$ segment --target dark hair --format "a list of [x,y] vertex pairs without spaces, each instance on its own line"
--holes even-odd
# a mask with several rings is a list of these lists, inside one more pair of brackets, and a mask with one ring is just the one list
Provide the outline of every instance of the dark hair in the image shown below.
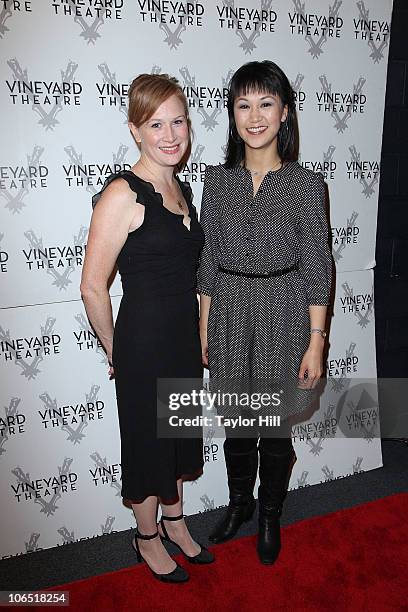
[[236,98],[249,92],[264,92],[279,96],[283,106],[287,105],[288,111],[286,120],[282,123],[278,133],[278,153],[282,161],[296,161],[298,157],[299,138],[294,93],[292,86],[283,71],[273,62],[266,60],[260,62],[256,61],[249,62],[240,67],[231,78],[227,105],[229,122],[228,137],[225,159],[226,167],[231,168],[240,164],[245,159],[245,145],[237,131],[234,115],[234,103]]

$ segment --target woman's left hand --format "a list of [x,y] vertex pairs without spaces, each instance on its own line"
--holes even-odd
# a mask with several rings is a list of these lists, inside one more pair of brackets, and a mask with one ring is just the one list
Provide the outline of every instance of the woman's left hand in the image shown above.
[[312,389],[316,386],[323,372],[322,359],[322,349],[315,347],[309,347],[305,353],[302,360],[298,376],[300,388]]

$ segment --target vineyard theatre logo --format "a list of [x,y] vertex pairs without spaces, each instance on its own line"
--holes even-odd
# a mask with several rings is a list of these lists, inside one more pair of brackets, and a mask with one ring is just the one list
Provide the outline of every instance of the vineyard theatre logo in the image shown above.
[[222,87],[213,87],[206,85],[196,85],[196,79],[190,73],[188,67],[183,67],[179,70],[183,81],[183,91],[187,98],[189,107],[194,109],[203,119],[201,123],[208,131],[213,131],[218,124],[217,118],[227,105],[228,93],[228,84],[232,75],[231,69],[226,78],[222,78]]
[[321,483],[330,481],[335,480],[334,474],[334,470],[329,468],[327,464],[326,463],[323,467],[322,465],[321,471],[322,471],[325,479],[320,481]]
[[14,436],[25,433],[26,415],[17,409],[22,399],[18,398],[12,398],[8,406],[6,406],[4,416],[0,416],[0,457],[5,451],[6,453],[4,446],[7,441]]
[[372,397],[365,384],[359,384],[352,388],[344,395],[345,402],[338,405],[338,414],[341,420],[341,426],[342,430],[347,436],[352,438],[363,437],[370,444],[375,437],[380,435],[378,402]]
[[306,444],[309,448],[309,452],[315,457],[319,456],[323,449],[323,437],[319,437],[315,439],[312,438],[306,439]]
[[21,368],[21,374],[29,380],[36,378],[41,371],[38,366],[44,359],[60,353],[61,343],[61,336],[54,332],[55,318],[48,317],[45,324],[41,329],[40,335],[34,336],[12,338],[9,330],[5,331],[0,325],[0,358],[3,358],[5,362],[13,363]]
[[[212,499],[207,495],[209,494],[205,494],[201,496],[200,497],[200,501],[202,502],[203,506],[203,512],[209,511],[215,509],[215,502],[213,497]],[[198,481],[192,481],[192,483],[190,484],[192,484]]]
[[9,29],[6,25],[6,23],[14,13],[32,13],[32,0],[1,0],[0,5],[0,39],[4,38]]
[[304,74],[298,73],[296,77],[295,81],[291,81],[291,85],[294,93],[296,108],[298,112],[302,112],[304,109],[304,102],[305,104],[307,93],[301,88],[304,78]]
[[363,187],[362,192],[366,198],[370,198],[374,194],[375,190],[374,187],[379,180],[380,170],[380,164],[374,160],[362,160],[360,154],[353,144],[349,149],[351,156],[350,160],[345,160],[348,181],[358,181]]
[[81,541],[88,540],[104,536],[112,533],[116,533],[116,531],[112,529],[113,524],[116,518],[108,515],[106,519],[104,524],[100,526],[102,532],[91,535],[77,538],[76,539],[74,530],[70,531],[65,525],[57,530],[58,533],[61,537],[61,542],[56,545],[61,546]]
[[95,44],[96,40],[101,36],[98,31],[105,21],[121,20],[124,0],[51,0],[51,6],[55,15],[71,18],[81,27],[81,32],[80,36],[89,44]]
[[58,405],[56,399],[52,399],[47,392],[39,396],[43,404],[43,409],[37,411],[44,429],[50,430],[56,428],[60,429],[68,434],[67,440],[75,444],[79,444],[85,436],[83,430],[87,427],[89,423],[103,419],[105,406],[104,402],[98,399],[99,386],[93,385],[86,397],[85,402],[63,405]]
[[9,255],[7,251],[3,250],[2,251],[1,245],[2,239],[3,241],[4,234],[0,234],[0,271],[1,273],[5,273],[9,270],[7,270],[7,266],[9,259]]
[[365,471],[361,467],[363,461],[363,457],[359,456],[356,459],[355,463],[353,465],[353,474],[363,473]]
[[61,245],[44,246],[42,238],[37,238],[32,229],[24,233],[30,247],[22,250],[28,270],[35,273],[39,271],[44,271],[53,278],[52,285],[55,285],[60,291],[67,288],[73,281],[69,278],[76,268],[82,266],[85,253],[86,245],[85,241],[87,237],[88,229],[82,226],[79,230],[78,234],[73,237],[73,244]]
[[373,290],[369,293],[365,293],[355,294],[353,290],[346,281],[341,285],[344,295],[339,297],[342,311],[346,314],[351,314],[356,317],[358,325],[364,330],[370,322],[373,312]]
[[66,526],[64,526],[60,528],[56,531],[61,535],[62,540],[60,544],[57,545],[65,545],[73,543],[77,540],[76,539],[73,531],[70,532]]
[[48,182],[49,168],[42,163],[40,159],[45,149],[36,145],[31,155],[27,155],[27,165],[23,164],[0,166],[0,196],[6,200],[5,207],[10,210],[13,214],[20,213],[22,209],[26,206],[25,199],[31,190],[46,188],[48,187]]
[[106,364],[108,363],[106,354],[96,334],[92,329],[86,317],[81,312],[75,316],[75,319],[79,325],[79,329],[73,333],[79,351],[94,351],[102,356],[101,363]]
[[[327,376],[334,379],[339,378],[344,378],[354,374],[358,373],[359,361],[359,357],[355,353],[356,343],[351,343],[344,356],[337,356],[328,360],[327,363]],[[333,387],[334,390],[337,390]]]
[[332,145],[330,145],[327,151],[323,153],[321,160],[299,160],[301,165],[305,168],[309,169],[316,173],[321,173],[325,180],[333,180],[336,178],[337,162],[333,159],[333,155],[336,147]]
[[83,155],[77,152],[73,146],[69,146],[64,148],[70,162],[62,165],[64,177],[69,188],[83,188],[92,195],[96,194],[102,187],[107,177],[122,170],[131,168],[131,165],[124,161],[129,148],[121,143],[117,152],[112,154],[112,163],[83,162]]
[[337,431],[338,422],[334,413],[335,405],[329,404],[322,420],[315,421],[311,421],[294,425],[292,428],[292,436],[294,440],[302,442],[319,438],[334,438]]
[[216,8],[220,30],[235,30],[236,34],[241,40],[240,46],[246,54],[250,54],[256,49],[255,40],[263,33],[274,33],[276,28],[278,17],[276,11],[271,10],[272,0],[261,0],[258,8],[239,5],[235,5],[234,0],[223,0],[223,4],[217,4]]
[[61,77],[60,81],[30,80],[28,76],[27,69],[23,70],[17,59],[6,61],[13,74],[13,79],[7,80],[5,82],[8,93],[13,105],[30,106],[40,116],[39,123],[47,130],[54,129],[59,123],[57,116],[64,107],[80,106],[81,96],[83,89],[82,84],[74,79],[79,64],[69,61],[66,69],[61,71]]
[[334,0],[333,6],[329,5],[327,14],[306,12],[305,7],[305,3],[300,0],[293,0],[295,10],[288,13],[290,35],[303,37],[309,46],[308,51],[314,59],[318,58],[323,52],[322,48],[328,39],[340,38],[344,23],[343,18],[338,15],[339,10],[342,4],[342,0]]
[[203,450],[204,462],[213,462],[218,460],[219,445],[216,443],[214,441],[215,430],[210,428],[205,431],[203,443]]
[[44,549],[38,545],[38,542],[41,534],[33,532],[30,536],[28,541],[24,542],[24,550],[14,554],[6,555],[2,556],[1,559],[13,558],[18,556],[39,551]]
[[94,486],[108,485],[116,490],[116,496],[121,496],[121,464],[108,464],[106,457],[102,458],[98,452],[94,452],[90,457],[94,463],[93,467],[88,469]]
[[203,160],[202,162],[202,156],[205,149],[204,145],[197,144],[188,161],[183,167],[180,171],[179,177],[185,182],[193,183],[204,182],[205,172],[207,165]]
[[369,9],[366,8],[363,0],[356,3],[359,13],[358,18],[353,18],[354,34],[356,39],[367,43],[371,51],[370,56],[374,63],[379,63],[384,57],[384,49],[389,45],[390,29],[390,23],[384,20],[371,19],[369,13]]
[[116,483],[121,481],[121,465],[118,463],[114,464],[99,466],[89,469],[93,482],[95,486],[107,484]]
[[43,549],[38,545],[39,537],[40,539],[40,534],[35,532],[31,534],[28,542],[25,542],[25,549],[27,553],[34,552],[35,552]]
[[70,470],[73,458],[65,458],[62,466],[58,468],[58,473],[48,473],[40,475],[36,479],[31,479],[29,472],[25,474],[20,466],[11,471],[16,478],[15,484],[11,484],[12,492],[18,503],[33,501],[40,506],[40,512],[48,516],[54,515],[58,508],[57,503],[63,496],[77,490],[78,478],[78,474]]
[[101,525],[101,535],[105,535],[110,534],[114,532],[112,528],[116,517],[110,516],[108,514],[105,524]]
[[188,2],[169,0],[138,0],[138,8],[142,23],[149,23],[156,24],[164,32],[165,36],[164,40],[172,50],[177,49],[182,42],[181,35],[189,28],[202,27],[205,9],[203,4],[195,0]]
[[367,96],[361,92],[366,81],[363,77],[360,77],[357,83],[353,85],[353,92],[345,91],[332,91],[332,85],[328,83],[326,75],[319,76],[321,87],[321,92],[315,92],[317,105],[317,110],[320,112],[329,113],[335,120],[334,126],[339,133],[343,133],[348,126],[347,123],[352,116],[364,113],[367,100]]
[[347,218],[346,226],[331,226],[332,246],[332,251],[334,260],[336,263],[342,259],[344,255],[344,251],[350,247],[359,243],[361,229],[356,222],[359,216],[357,212],[353,211],[350,218]]
[[30,536],[28,541],[24,542],[25,550],[21,551],[14,554],[7,555],[3,555],[0,559],[6,559],[41,550],[44,549],[38,545],[39,538],[41,534],[33,532]]
[[111,72],[111,71],[106,63],[98,64],[98,68],[103,78],[103,82],[97,82],[95,83],[98,94],[98,98],[99,102],[102,107],[115,107],[124,114],[126,123],[127,119],[128,95],[129,83],[117,83],[116,74]]
[[311,485],[307,482],[307,476],[308,478],[309,472],[305,470],[303,470],[301,475],[300,478],[297,479],[297,488],[304,488]]

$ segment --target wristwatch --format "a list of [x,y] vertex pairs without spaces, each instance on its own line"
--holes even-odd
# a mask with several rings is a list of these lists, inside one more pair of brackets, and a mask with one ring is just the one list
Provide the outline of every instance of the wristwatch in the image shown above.
[[324,330],[319,328],[312,328],[311,331],[311,333],[319,333],[323,339],[326,338],[327,334],[328,333]]

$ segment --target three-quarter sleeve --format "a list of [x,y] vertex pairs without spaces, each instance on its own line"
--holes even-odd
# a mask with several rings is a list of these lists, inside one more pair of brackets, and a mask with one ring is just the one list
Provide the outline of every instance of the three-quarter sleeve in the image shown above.
[[205,243],[201,253],[197,276],[197,292],[211,297],[218,270],[218,259],[216,229],[216,220],[217,222],[215,195],[215,183],[214,168],[210,166],[206,168],[200,214],[200,222],[205,235]]
[[305,280],[308,303],[310,305],[328,305],[330,301],[330,295],[332,276],[332,256],[328,241],[329,237],[329,232],[325,206],[325,188],[323,176],[319,173],[312,176],[310,184],[306,191],[304,201],[300,213],[299,231],[300,253],[300,272]]

